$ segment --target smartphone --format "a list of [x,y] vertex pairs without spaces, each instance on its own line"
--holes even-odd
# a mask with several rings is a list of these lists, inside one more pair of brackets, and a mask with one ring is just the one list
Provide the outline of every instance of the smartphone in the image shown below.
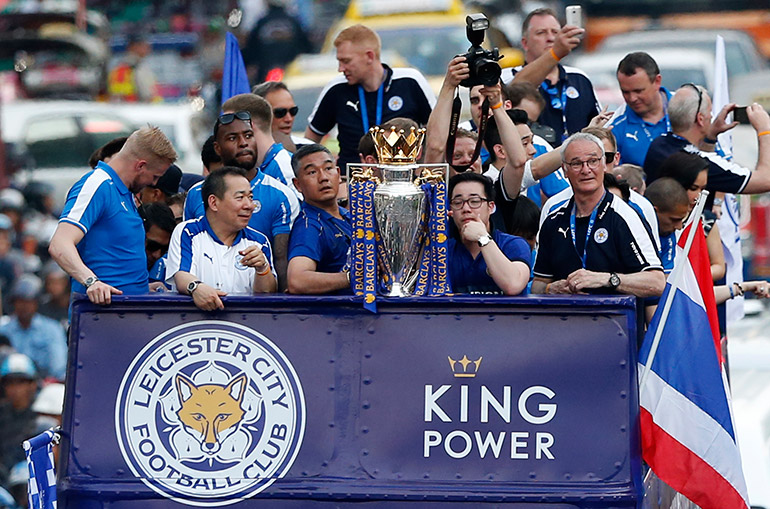
[[741,124],[750,124],[747,112],[747,106],[743,106],[734,108],[733,113],[733,120],[738,122]]
[[583,24],[582,13],[582,7],[579,5],[570,5],[566,7],[566,24],[584,28]]

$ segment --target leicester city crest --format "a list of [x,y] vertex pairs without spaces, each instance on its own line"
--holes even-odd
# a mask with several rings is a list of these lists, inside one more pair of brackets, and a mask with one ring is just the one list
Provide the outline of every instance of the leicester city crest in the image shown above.
[[252,496],[264,490],[289,470],[299,452],[305,428],[305,403],[300,382],[290,362],[274,343],[256,331],[234,323],[219,321],[201,321],[179,326],[156,337],[136,356],[123,377],[115,409],[116,433],[123,457],[133,473],[156,492],[182,503],[201,506],[227,505]]

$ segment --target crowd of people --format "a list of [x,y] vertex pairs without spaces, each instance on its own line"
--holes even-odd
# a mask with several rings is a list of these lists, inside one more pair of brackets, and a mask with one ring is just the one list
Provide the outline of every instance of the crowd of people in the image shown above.
[[[766,281],[724,282],[724,255],[715,224],[723,193],[755,194],[770,191],[770,117],[757,103],[746,108],[760,146],[756,168],[743,168],[720,155],[715,138],[737,124],[726,119],[736,105],[728,104],[712,119],[710,93],[699,85],[685,84],[675,92],[663,89],[657,64],[647,53],[630,53],[618,63],[617,78],[626,104],[612,113],[599,106],[588,76],[559,62],[578,45],[584,29],[560,24],[554,11],[540,8],[527,15],[521,32],[526,64],[518,69],[503,69],[500,83],[471,87],[471,120],[453,128],[453,106],[459,85],[471,75],[464,56],[452,58],[437,98],[418,70],[393,68],[381,61],[379,37],[361,24],[342,30],[335,42],[341,76],[326,85],[312,112],[304,139],[292,136],[293,119],[299,114],[290,89],[280,82],[265,82],[225,101],[201,154],[202,175],[186,174],[174,164],[177,152],[163,131],[149,125],[104,146],[91,157],[93,169],[72,187],[57,223],[39,194],[5,190],[0,196],[0,276],[8,315],[0,326],[3,354],[0,375],[7,410],[0,411],[0,474],[8,487],[21,451],[16,445],[39,427],[38,388],[57,387],[65,378],[67,351],[65,335],[70,291],[84,293],[93,304],[110,305],[113,296],[168,291],[190,296],[197,307],[208,312],[226,308],[225,296],[281,292],[296,294],[351,294],[350,274],[352,229],[343,174],[347,163],[377,164],[377,154],[368,132],[374,126],[408,131],[411,127],[428,126],[420,161],[449,164],[448,209],[452,233],[448,247],[452,292],[494,295],[560,294],[627,294],[641,298],[649,320],[675,261],[677,236],[703,189],[710,192],[703,214],[718,304],[746,292],[768,297]],[[320,142],[336,126],[338,134],[339,158]],[[56,232],[41,241],[29,238],[42,224]],[[61,400],[45,409],[48,416],[61,414]]]

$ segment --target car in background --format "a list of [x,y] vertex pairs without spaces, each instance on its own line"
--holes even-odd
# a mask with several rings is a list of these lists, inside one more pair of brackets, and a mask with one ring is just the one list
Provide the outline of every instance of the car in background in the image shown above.
[[693,50],[705,52],[714,55],[717,36],[721,35],[725,41],[725,53],[729,77],[733,78],[748,74],[767,70],[768,66],[750,35],[739,30],[697,29],[655,29],[649,30],[633,31],[609,36],[603,40],[597,48],[597,52],[614,51],[628,53],[636,51],[650,52],[657,49],[677,49],[685,51]]
[[[662,85],[672,93],[684,83],[693,83],[704,86],[710,90],[713,82],[714,70],[714,55],[703,51],[663,48],[655,48],[648,51],[658,64],[661,71]],[[617,67],[620,61],[627,55],[627,51],[611,51],[607,50],[575,55],[571,55],[565,59],[565,65],[574,66],[586,73],[592,81],[598,99],[603,106],[608,106],[611,112],[624,103],[616,75]]]
[[114,138],[129,135],[136,129],[148,123],[159,126],[172,142],[179,156],[178,165],[186,172],[201,174],[200,148],[211,130],[213,123],[206,120],[198,106],[190,103],[166,105],[119,104],[87,101],[65,101],[21,100],[2,105],[2,136],[8,153],[19,168],[11,177],[11,183],[19,189],[31,181],[43,181],[53,186],[56,209],[63,207],[68,189],[89,169],[88,159],[96,149]]
[[105,40],[109,25],[103,15],[89,11],[86,16],[87,22],[85,31],[78,27],[74,10],[71,12],[8,12],[0,15],[0,72],[17,74],[18,89],[14,96],[33,98],[59,98],[82,99],[95,98],[106,89],[106,66],[109,59],[109,48]]

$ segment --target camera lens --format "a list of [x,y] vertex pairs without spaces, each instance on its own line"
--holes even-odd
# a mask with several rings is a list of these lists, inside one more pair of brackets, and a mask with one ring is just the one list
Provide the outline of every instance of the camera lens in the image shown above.
[[492,86],[498,83],[501,75],[501,69],[497,61],[491,60],[484,58],[479,58],[475,63],[475,73],[481,83],[487,86]]

